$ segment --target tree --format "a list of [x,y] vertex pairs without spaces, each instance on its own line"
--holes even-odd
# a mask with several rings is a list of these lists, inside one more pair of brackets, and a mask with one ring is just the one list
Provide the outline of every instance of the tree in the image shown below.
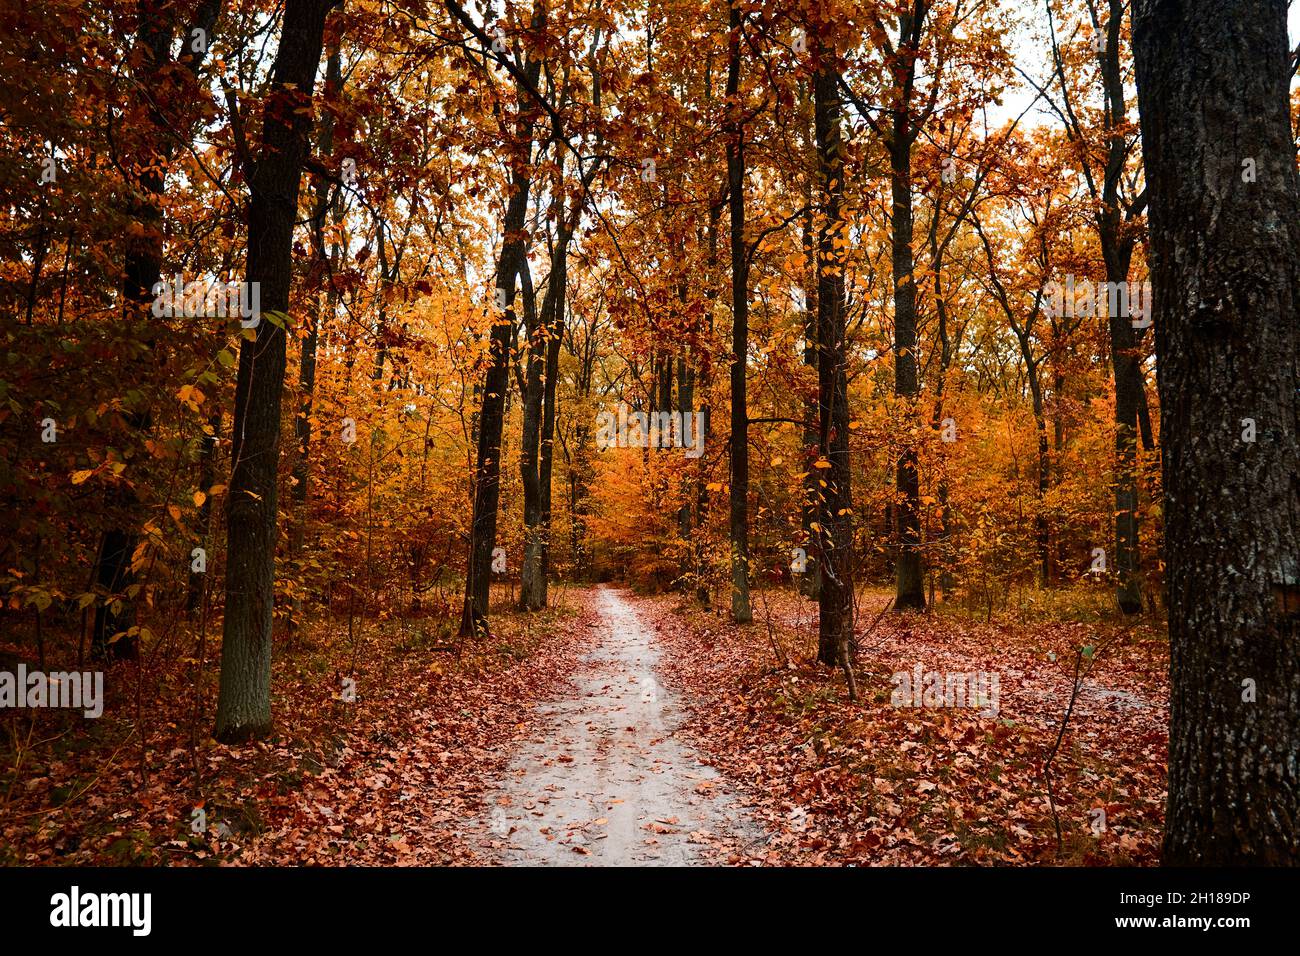
[[1164,858],[1168,864],[1300,864],[1300,724],[1296,719],[1300,679],[1300,411],[1296,358],[1300,351],[1300,192],[1288,105],[1292,65],[1287,42],[1287,5],[1279,0],[1140,0],[1134,11],[1135,62],[1150,212],[1154,313],[1161,404],[1171,663],[1169,782]]
[[[894,291],[894,317],[895,395],[907,403],[914,402],[920,391],[917,364],[917,290],[913,243],[912,148],[925,122],[934,109],[933,96],[918,116],[914,114],[913,100],[920,47],[931,5],[924,0],[904,5],[898,16],[897,43],[892,42],[881,24],[877,23],[876,36],[884,48],[886,66],[894,78],[885,136],[889,160],[891,196],[891,243]],[[908,441],[897,462],[896,481],[900,543],[896,565],[896,609],[924,609],[924,570],[921,549],[921,526],[918,457],[915,445]]]
[[818,189],[822,205],[817,242],[817,357],[819,428],[819,455],[812,468],[819,473],[816,520],[817,564],[820,570],[818,659],[829,666],[844,666],[852,682],[850,654],[854,620],[852,503],[846,363],[848,354],[845,325],[845,265],[848,224],[842,212],[844,169],[841,123],[840,76],[833,51],[819,35],[814,41],[814,122],[819,166]]
[[[510,192],[503,223],[503,239],[495,281],[497,317],[491,328],[487,373],[484,377],[473,486],[473,507],[461,635],[468,636],[487,632],[493,549],[496,543],[500,496],[501,450],[511,346],[517,323],[515,305],[517,280],[525,264],[527,236],[525,225],[532,179],[533,125],[531,117],[541,96],[537,91],[542,62],[526,38],[520,40],[522,67],[512,66],[518,115],[510,147]],[[449,9],[470,32],[494,45],[461,9],[449,2]],[[531,29],[535,34],[544,26],[545,10],[539,2],[533,9]]]
[[748,366],[748,254],[745,243],[745,125],[741,92],[741,46],[745,29],[745,15],[738,0],[730,0],[726,115],[728,202],[730,217],[732,301],[732,352],[730,369],[731,461],[729,527],[731,551],[732,617],[737,624],[752,621],[749,587],[749,524],[748,505],[749,483],[748,410],[746,395],[746,378]]
[[236,388],[227,520],[226,606],[216,736],[225,743],[265,736],[272,726],[270,688],[282,395],[286,368],[286,322],[292,276],[293,233],[298,213],[298,194],[312,120],[311,100],[322,51],[325,17],[338,0],[286,0],[280,39],[262,119],[261,147],[254,159],[245,143],[240,146],[249,188],[246,282],[259,284],[262,313],[252,338],[241,341]]
[[[1126,286],[1140,229],[1137,225],[1148,201],[1146,190],[1131,196],[1133,184],[1128,177],[1137,139],[1128,120],[1121,43],[1125,0],[1105,0],[1108,16],[1103,24],[1093,0],[1086,5],[1092,33],[1082,44],[1097,65],[1103,102],[1095,131],[1086,127],[1068,80],[1067,55],[1057,37],[1051,0],[1047,0],[1053,70],[1061,91],[1060,103],[1052,103],[1071,143],[1094,206],[1093,219],[1109,288]],[[1112,308],[1108,325],[1115,394],[1115,458],[1113,562],[1117,576],[1116,603],[1125,614],[1134,614],[1142,609],[1136,446],[1140,413],[1145,406],[1145,389],[1139,352],[1140,336],[1129,315]]]

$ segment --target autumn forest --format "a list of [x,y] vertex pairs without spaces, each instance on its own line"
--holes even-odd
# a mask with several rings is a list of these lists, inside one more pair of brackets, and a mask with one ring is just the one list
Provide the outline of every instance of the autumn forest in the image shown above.
[[1299,29],[1276,0],[0,0],[0,744],[0,864],[103,866],[1293,866],[1300,862],[1300,180],[1297,176]]

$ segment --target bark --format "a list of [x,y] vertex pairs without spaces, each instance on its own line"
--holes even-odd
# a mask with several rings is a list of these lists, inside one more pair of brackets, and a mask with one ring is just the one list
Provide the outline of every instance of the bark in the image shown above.
[[819,597],[819,661],[832,667],[849,665],[853,633],[853,543],[846,365],[844,256],[835,243],[847,244],[847,223],[842,214],[843,186],[843,160],[838,71],[832,66],[830,51],[819,51],[822,57],[814,79],[814,108],[823,214],[818,240],[818,355],[819,457],[830,466],[814,469],[821,472],[817,500],[816,559],[822,575]]
[[249,179],[247,282],[260,284],[262,313],[254,339],[241,341],[232,436],[232,473],[228,491],[226,603],[216,737],[224,743],[264,736],[271,731],[271,659],[282,397],[286,366],[286,328],[292,276],[292,243],[302,171],[312,119],[310,105],[322,51],[325,18],[337,0],[286,0],[280,38],[263,117],[261,146]]
[[[915,69],[915,48],[926,9],[921,3],[917,10],[900,15],[900,39],[896,70],[900,86],[895,92],[897,104],[891,113],[888,141],[892,206],[890,238],[894,286],[895,360],[895,394],[903,406],[902,413],[910,417],[920,389],[916,354],[917,318],[913,243],[913,207],[911,149],[917,133],[912,124],[911,99]],[[896,564],[896,610],[923,609],[926,605],[921,547],[921,513],[917,449],[908,438],[896,464],[897,522],[899,542]]]
[[[1171,659],[1169,786],[1164,853],[1166,864],[1300,864],[1300,648],[1300,401],[1297,356],[1300,352],[1300,196],[1288,103],[1290,70],[1285,3],[1280,0],[1143,0],[1134,10],[1135,62],[1150,207],[1151,253],[1161,414]],[[1243,441],[1244,418],[1257,422],[1257,441]],[[1255,163],[1255,181],[1243,182],[1243,161]]]
[[[695,372],[686,356],[682,356],[678,362],[678,402],[683,415],[693,413],[695,397]],[[692,511],[689,496],[689,477],[684,476],[682,490],[683,502],[678,511],[678,532],[683,541],[689,541],[692,535]],[[685,293],[684,287],[680,295],[684,303]]]
[[730,224],[733,322],[730,376],[730,498],[729,531],[731,553],[732,617],[735,624],[753,621],[749,591],[748,496],[749,485],[748,420],[746,389],[748,342],[748,260],[745,242],[745,183],[744,126],[740,99],[741,51],[744,17],[738,0],[731,0],[727,87],[727,157]]

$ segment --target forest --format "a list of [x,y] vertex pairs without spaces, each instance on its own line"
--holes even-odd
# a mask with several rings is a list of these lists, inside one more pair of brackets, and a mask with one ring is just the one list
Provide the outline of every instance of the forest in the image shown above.
[[1293,866],[1300,862],[1300,122],[1300,21],[1278,0],[0,0],[0,744],[0,864],[7,866]]

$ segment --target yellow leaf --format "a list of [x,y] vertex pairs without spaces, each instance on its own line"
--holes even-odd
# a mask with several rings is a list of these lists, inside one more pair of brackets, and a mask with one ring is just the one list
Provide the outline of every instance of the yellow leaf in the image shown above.
[[72,482],[74,485],[78,485],[84,482],[93,474],[93,470],[81,470],[73,473],[72,478]]
[[201,507],[206,500],[206,495],[201,491],[196,491],[193,496],[193,500],[196,506]]

